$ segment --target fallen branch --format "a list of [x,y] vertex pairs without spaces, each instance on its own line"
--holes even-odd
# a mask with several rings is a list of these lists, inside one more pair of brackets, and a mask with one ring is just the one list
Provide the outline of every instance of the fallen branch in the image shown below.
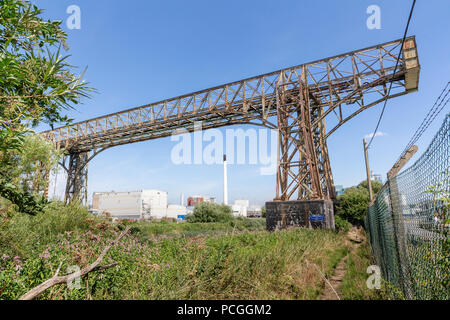
[[91,272],[99,271],[114,267],[115,266],[119,264],[117,263],[113,263],[111,264],[102,266],[98,266],[94,268]]
[[0,289],[0,296],[2,294],[6,287],[7,287],[8,283],[4,285],[3,288]]
[[118,264],[116,263],[111,264],[103,266],[99,266],[100,263],[110,249],[119,242],[122,237],[129,231],[130,227],[128,226],[120,235],[105,248],[95,262],[85,267],[81,270],[72,274],[64,276],[58,276],[62,263],[59,266],[56,272],[53,277],[49,279],[32,289],[21,297],[19,300],[32,300],[39,296],[46,290],[53,286],[58,284],[67,283],[73,280],[78,277],[82,277],[89,273],[94,271],[98,271],[110,268]]

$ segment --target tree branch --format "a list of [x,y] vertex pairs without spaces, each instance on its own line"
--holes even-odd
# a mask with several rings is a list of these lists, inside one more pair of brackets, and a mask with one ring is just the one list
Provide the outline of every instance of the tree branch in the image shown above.
[[80,272],[76,272],[72,274],[64,276],[58,276],[61,264],[53,277],[49,279],[32,289],[22,296],[19,300],[32,300],[36,298],[42,294],[46,290],[51,287],[58,284],[66,283],[78,277],[82,277],[91,272],[103,270],[117,265],[117,263],[112,264],[103,266],[99,266],[100,263],[110,249],[119,242],[122,237],[129,231],[130,227],[129,225],[121,234],[104,249],[95,262],[83,268]]

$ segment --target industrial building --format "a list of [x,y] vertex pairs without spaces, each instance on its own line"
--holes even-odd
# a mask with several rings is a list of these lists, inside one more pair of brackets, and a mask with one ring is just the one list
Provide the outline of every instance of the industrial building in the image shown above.
[[250,205],[247,211],[247,217],[262,217],[262,207],[257,205]]
[[209,197],[201,195],[196,195],[198,196],[193,196],[188,198],[187,201],[187,207],[193,207],[203,202],[211,203],[215,203],[216,202],[216,198],[214,197]]
[[140,190],[142,191],[120,192],[96,192],[93,194],[92,209],[99,213],[108,213],[112,218],[139,220],[142,219],[148,220],[153,219],[172,218],[176,219],[180,216],[186,215],[186,207],[179,205],[168,205],[168,196],[167,192],[156,190]]
[[235,200],[234,205],[231,206],[232,208],[233,215],[238,216],[242,216],[247,217],[247,212],[249,205],[249,200]]
[[341,185],[335,185],[335,190],[336,196],[338,196],[343,195],[345,190],[343,186]]
[[381,183],[383,183],[383,180],[381,175],[380,174],[376,174],[372,171],[370,171],[370,179],[373,181],[377,181]]
[[235,200],[234,204],[231,206],[233,215],[235,216],[252,217],[261,217],[262,213],[262,209],[261,206],[253,205],[250,206],[249,201],[250,200]]

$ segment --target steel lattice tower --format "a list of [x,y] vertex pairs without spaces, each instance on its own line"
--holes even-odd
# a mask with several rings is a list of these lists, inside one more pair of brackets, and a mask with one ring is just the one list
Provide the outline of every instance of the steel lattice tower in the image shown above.
[[[194,132],[194,122],[201,121],[203,129],[213,128],[237,124],[253,124],[279,130],[278,167],[276,182],[276,201],[303,200],[330,200],[336,197],[326,141],[328,137],[346,122],[363,111],[387,99],[417,91],[420,70],[415,37],[407,37],[403,45],[402,56],[398,56],[402,40],[397,40],[246,79],[89,120],[42,133],[60,148],[66,149],[67,155],[62,164],[68,174],[66,193],[66,202],[75,197],[87,199],[87,163],[100,152],[115,146],[170,136],[178,129],[183,129]],[[395,70],[396,59],[400,62]],[[392,83],[390,94],[387,88]]]

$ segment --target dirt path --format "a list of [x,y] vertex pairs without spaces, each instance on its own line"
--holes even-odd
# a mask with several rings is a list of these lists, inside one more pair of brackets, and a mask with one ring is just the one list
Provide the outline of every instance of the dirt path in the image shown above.
[[[346,272],[347,264],[347,260],[348,254],[340,260],[336,267],[332,276],[328,279],[324,281],[325,288],[320,300],[339,300],[340,289]],[[351,251],[356,250],[361,244],[364,240],[361,234],[361,230],[357,228],[353,227],[346,235],[346,245],[349,246]]]
[[[338,298],[339,293],[342,282],[346,272],[346,262],[347,256],[346,256],[340,260],[337,266],[333,275],[328,279],[328,282],[325,281],[325,286],[324,291],[320,299],[321,300],[338,300],[341,298]],[[332,285],[333,289],[331,287]]]

